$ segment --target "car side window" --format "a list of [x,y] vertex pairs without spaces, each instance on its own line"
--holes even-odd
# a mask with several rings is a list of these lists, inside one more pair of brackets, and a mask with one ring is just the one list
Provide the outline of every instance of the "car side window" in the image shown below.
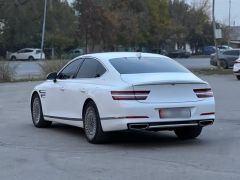
[[226,55],[237,56],[239,56],[239,50],[230,50],[232,51],[227,51],[222,54]]
[[88,59],[85,59],[77,75],[77,78],[94,78],[102,76],[106,71],[106,70],[100,62],[96,60],[91,58],[86,58]]
[[231,55],[232,54],[231,51],[227,51],[222,53],[225,55]]
[[234,56],[239,56],[240,55],[240,51],[239,50],[235,50],[234,52]]
[[63,69],[58,75],[58,79],[71,79],[75,78],[79,68],[81,65],[83,61],[83,59],[80,59],[76,60],[72,62]]
[[30,49],[27,49],[23,52],[25,53],[29,53],[34,51]]
[[18,53],[24,53],[25,51],[25,49],[21,49],[23,50],[19,50]]

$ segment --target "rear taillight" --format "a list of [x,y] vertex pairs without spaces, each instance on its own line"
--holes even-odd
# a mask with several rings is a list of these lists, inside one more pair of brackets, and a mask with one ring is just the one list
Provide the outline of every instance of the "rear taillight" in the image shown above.
[[196,89],[192,90],[197,94],[195,95],[199,98],[204,98],[213,97],[213,93],[211,89],[212,88],[205,88],[203,89]]
[[149,91],[111,91],[111,93],[113,100],[146,100],[148,95],[151,92]]

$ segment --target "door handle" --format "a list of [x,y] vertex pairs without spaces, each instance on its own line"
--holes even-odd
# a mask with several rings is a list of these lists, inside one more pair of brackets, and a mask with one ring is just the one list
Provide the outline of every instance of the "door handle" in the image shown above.
[[65,90],[64,87],[60,87],[60,90],[63,91]]

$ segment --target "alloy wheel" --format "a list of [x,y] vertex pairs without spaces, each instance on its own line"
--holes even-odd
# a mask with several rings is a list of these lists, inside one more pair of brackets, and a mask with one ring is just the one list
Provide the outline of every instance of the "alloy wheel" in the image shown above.
[[95,111],[93,107],[88,107],[87,111],[86,109],[85,120],[85,131],[86,135],[89,139],[93,139],[95,137],[97,129],[97,117]]
[[36,124],[40,121],[41,117],[41,109],[40,102],[39,98],[34,98],[32,105],[32,115],[33,119]]

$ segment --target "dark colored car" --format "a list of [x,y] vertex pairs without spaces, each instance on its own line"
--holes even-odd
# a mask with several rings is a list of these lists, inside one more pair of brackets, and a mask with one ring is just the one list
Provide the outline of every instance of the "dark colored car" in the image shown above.
[[205,46],[204,48],[203,46],[202,53],[205,55],[210,55],[216,52],[216,48],[213,46]]
[[191,55],[191,53],[183,49],[179,49],[168,53],[168,56],[172,58],[189,58]]
[[75,48],[77,49],[73,49],[68,52],[68,53],[63,56],[63,58],[68,59],[72,59],[79,56],[84,54],[84,50],[80,48]]
[[152,48],[151,53],[160,54],[166,56],[168,56],[168,52],[166,50],[158,48],[154,48],[156,49],[153,49]]
[[[240,55],[240,49],[231,49],[233,50],[228,50],[221,52],[220,50],[218,53],[218,58],[220,62],[220,66],[225,69],[232,68],[234,64],[234,61],[238,59]],[[214,54],[212,54],[210,60],[210,64],[214,66],[217,66],[217,57],[216,53]]]

